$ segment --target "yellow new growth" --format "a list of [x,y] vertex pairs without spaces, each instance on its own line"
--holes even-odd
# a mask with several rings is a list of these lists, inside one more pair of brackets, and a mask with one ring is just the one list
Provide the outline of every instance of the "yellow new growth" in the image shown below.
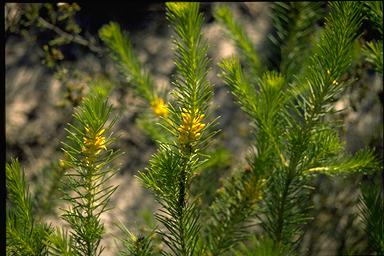
[[264,188],[266,183],[266,179],[254,180],[257,178],[251,178],[250,180],[245,182],[244,187],[244,191],[245,195],[255,203],[263,199],[263,188]]
[[83,139],[84,146],[82,148],[82,152],[89,156],[94,156],[99,154],[102,150],[102,149],[107,150],[106,145],[106,141],[104,136],[101,136],[105,133],[105,129],[101,129],[100,131],[96,133],[92,131],[89,127],[85,127],[86,133]]
[[168,2],[167,5],[168,7],[173,9],[174,11],[181,12],[186,11],[184,10],[190,7],[190,3],[186,2]]
[[275,74],[271,74],[266,77],[267,78],[266,81],[269,86],[276,89],[281,87],[283,85],[284,81],[283,77],[280,75]]
[[169,116],[168,115],[168,108],[166,104],[162,98],[157,97],[151,102],[151,106],[155,115],[165,117]]
[[195,141],[201,136],[201,132],[204,127],[206,126],[205,124],[201,122],[205,115],[200,113],[197,110],[195,114],[193,114],[189,111],[183,107],[181,117],[182,115],[182,123],[177,130],[181,133],[179,133],[179,140],[181,144],[187,144]]
[[61,169],[65,169],[66,165],[63,159],[59,159],[59,166]]
[[[335,86],[339,84],[337,80],[333,80],[332,82],[332,86],[333,85]],[[328,68],[326,71],[328,76],[332,75],[331,74],[330,70]]]

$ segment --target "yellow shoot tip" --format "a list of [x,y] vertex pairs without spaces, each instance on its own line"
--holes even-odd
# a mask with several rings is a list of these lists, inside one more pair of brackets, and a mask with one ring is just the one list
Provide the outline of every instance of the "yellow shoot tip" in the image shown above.
[[188,8],[190,7],[190,3],[186,2],[167,2],[166,5],[168,8],[174,12],[182,12]]
[[103,133],[104,135],[105,129],[101,129],[96,135],[97,137],[102,135]]
[[105,133],[106,129],[101,129],[100,131],[96,133],[91,130],[87,125],[85,128],[87,134],[83,137],[83,144],[81,148],[81,151],[85,154],[89,156],[93,155],[97,155],[101,153],[102,150],[107,150],[106,143],[106,138],[103,136],[101,136]]
[[59,165],[61,168],[65,168],[66,165],[63,159],[60,159],[59,161]]
[[181,119],[182,117],[182,122],[180,126],[178,127],[179,135],[179,140],[181,144],[187,144],[195,141],[200,138],[202,131],[206,125],[206,124],[202,123],[202,119],[206,116],[203,114],[199,114],[197,110],[195,115],[192,114],[192,111],[188,111],[186,108],[182,108]]

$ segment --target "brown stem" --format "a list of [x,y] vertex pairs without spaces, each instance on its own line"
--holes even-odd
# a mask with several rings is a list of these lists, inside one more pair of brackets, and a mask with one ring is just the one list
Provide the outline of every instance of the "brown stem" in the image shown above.
[[52,24],[43,18],[39,16],[38,20],[44,27],[51,30],[55,32],[59,35],[67,39],[71,42],[74,42],[81,45],[88,47],[90,50],[99,54],[103,51],[102,50],[101,48],[93,44],[89,41],[78,35],[74,35],[67,32]]

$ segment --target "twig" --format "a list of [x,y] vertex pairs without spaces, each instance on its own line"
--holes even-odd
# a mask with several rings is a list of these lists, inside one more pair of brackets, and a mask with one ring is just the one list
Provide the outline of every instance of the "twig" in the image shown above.
[[76,43],[87,47],[92,51],[96,53],[100,54],[104,51],[99,47],[93,44],[89,41],[78,35],[74,35],[69,33],[50,23],[43,18],[39,16],[38,20],[44,27],[51,30],[55,32],[59,35],[66,38],[67,39],[71,42],[75,42]]

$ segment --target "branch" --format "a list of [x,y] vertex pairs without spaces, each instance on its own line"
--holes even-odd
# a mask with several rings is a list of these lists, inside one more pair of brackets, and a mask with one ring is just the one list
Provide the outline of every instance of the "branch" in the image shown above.
[[38,17],[38,22],[46,28],[51,30],[55,32],[62,37],[66,38],[69,42],[73,42],[87,47],[92,51],[98,54],[102,53],[103,52],[102,48],[99,47],[93,44],[89,41],[78,35],[74,35],[67,32],[52,24],[43,18],[42,17]]

